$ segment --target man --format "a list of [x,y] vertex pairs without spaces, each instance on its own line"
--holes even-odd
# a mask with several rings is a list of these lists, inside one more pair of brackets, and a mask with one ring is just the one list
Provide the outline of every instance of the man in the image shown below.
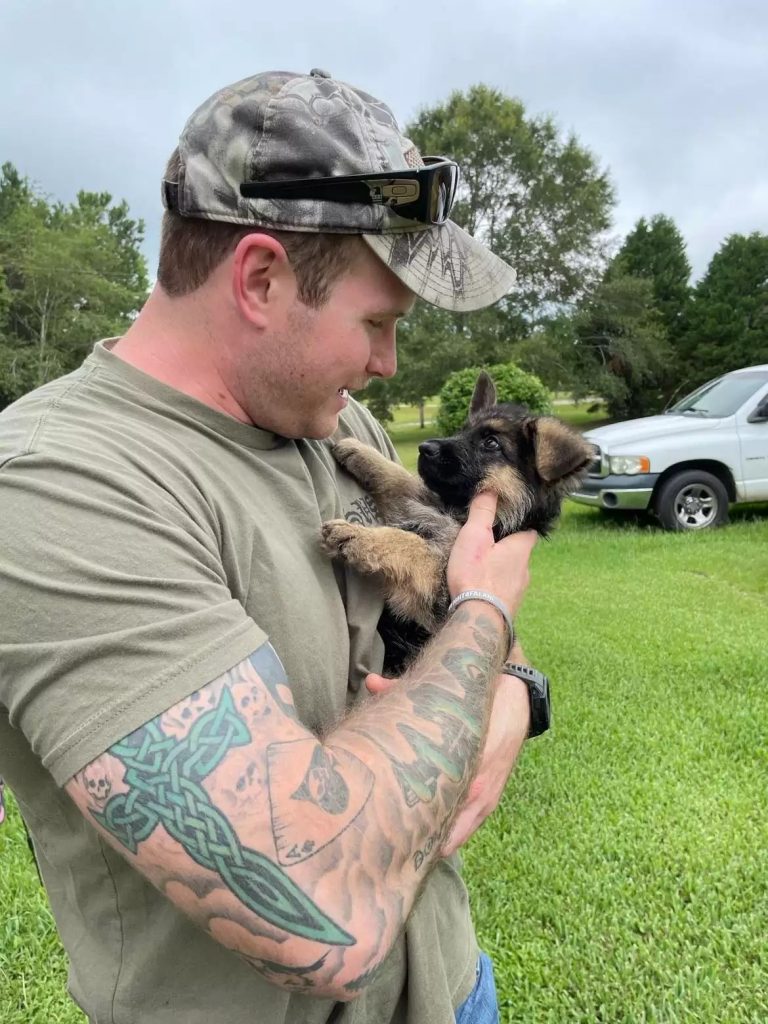
[[478,951],[453,853],[493,809],[530,724],[529,692],[521,679],[498,673],[512,642],[510,623],[527,585],[529,534],[493,543],[494,495],[477,496],[451,556],[448,585],[461,604],[407,676],[365,703],[364,679],[382,668],[381,598],[373,583],[328,561],[317,542],[322,521],[339,516],[376,520],[370,499],[334,461],[330,439],[353,435],[396,457],[386,435],[348,392],[395,371],[395,326],[418,295],[447,309],[472,309],[497,301],[511,286],[511,270],[446,220],[457,179],[451,162],[424,163],[383,104],[317,70],[307,76],[276,72],[252,77],[217,93],[191,116],[167,169],[162,191],[166,205],[157,287],[125,336],[98,344],[81,369],[28,395],[0,417],[0,515],[4,524],[4,624],[0,649],[0,766],[26,818],[70,965],[70,992],[93,1022],[436,1022],[495,1019],[477,1015],[493,980]]

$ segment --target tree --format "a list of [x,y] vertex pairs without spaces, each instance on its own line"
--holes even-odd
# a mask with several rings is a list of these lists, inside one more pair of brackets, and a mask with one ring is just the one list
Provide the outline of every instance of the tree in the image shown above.
[[[551,396],[540,380],[511,363],[484,367],[495,383],[498,402],[511,402],[525,406],[533,412],[542,413],[551,413]],[[438,419],[438,428],[442,434],[450,435],[458,431],[466,420],[475,385],[482,367],[471,367],[453,373],[448,377],[440,392],[440,407]]]
[[549,386],[566,387],[577,398],[598,394],[605,402],[611,415],[616,418],[641,416],[662,408],[664,397],[662,383],[671,352],[660,313],[656,310],[651,280],[636,277],[607,275],[592,293],[582,300],[575,314],[556,319],[547,328],[532,335],[519,351],[525,367],[541,373]]
[[601,283],[579,302],[575,312],[558,315],[518,346],[515,355],[520,364],[540,375],[550,388],[569,390],[576,398],[596,393],[602,396],[615,417],[639,416],[661,409],[681,383],[680,347],[688,325],[690,302],[690,268],[682,236],[671,218],[658,214],[649,221],[641,217],[609,265]]
[[661,315],[670,343],[675,346],[686,329],[691,290],[689,283],[691,269],[683,237],[672,219],[662,214],[656,214],[649,222],[641,217],[628,235],[610,267],[609,274],[618,277],[627,275],[649,279],[652,283],[654,302]]
[[142,305],[148,289],[145,261],[139,248],[143,235],[143,223],[130,219],[126,203],[113,204],[109,193],[79,192],[76,202],[68,205],[46,201],[10,164],[3,165],[0,178],[0,408],[33,387],[78,366],[98,338],[123,332]]
[[682,341],[682,354],[686,371],[686,387],[693,387],[721,373],[744,366],[768,362],[768,235],[756,232],[749,235],[734,234],[728,237],[713,257],[705,274],[694,290],[689,329]]
[[595,393],[591,383],[583,377],[578,366],[573,313],[569,312],[554,316],[545,324],[540,325],[525,339],[516,345],[514,350],[515,360],[520,367],[540,378],[547,388],[553,391],[566,391],[576,400]]
[[395,377],[387,381],[372,381],[367,390],[368,405],[380,419],[388,418],[390,405],[405,403],[419,407],[420,425],[424,428],[424,406],[427,399],[437,394],[450,372],[475,363],[496,363],[510,358],[511,344],[506,336],[504,316],[496,307],[463,316],[420,302],[398,329],[398,371]]
[[594,157],[572,136],[562,140],[551,118],[526,118],[522,103],[480,84],[465,93],[454,92],[445,103],[423,111],[405,130],[423,154],[448,153],[459,162],[463,178],[451,218],[510,262],[518,272],[518,289],[492,308],[468,314],[447,313],[419,302],[399,333],[399,370],[394,380],[369,386],[371,408],[385,419],[390,405],[400,401],[419,404],[436,392],[451,371],[474,365],[505,362],[513,358],[515,344],[528,335],[533,325],[551,316],[551,305],[571,302],[599,277],[605,265],[603,232],[609,226],[614,194],[606,174],[599,171]]
[[548,314],[550,305],[573,302],[604,270],[604,233],[609,226],[614,193],[606,173],[599,170],[594,156],[572,134],[563,140],[551,117],[526,117],[523,103],[485,85],[475,85],[466,93],[454,91],[445,103],[422,111],[405,130],[423,154],[447,153],[461,165],[462,181],[451,218],[516,267],[519,288],[502,302],[509,338],[526,336],[532,324]]

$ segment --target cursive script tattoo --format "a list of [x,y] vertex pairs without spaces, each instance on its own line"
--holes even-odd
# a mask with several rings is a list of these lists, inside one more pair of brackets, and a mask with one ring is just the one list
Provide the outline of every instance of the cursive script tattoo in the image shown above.
[[441,838],[440,833],[436,832],[430,835],[422,849],[417,849],[413,856],[413,863],[415,871],[419,871]]

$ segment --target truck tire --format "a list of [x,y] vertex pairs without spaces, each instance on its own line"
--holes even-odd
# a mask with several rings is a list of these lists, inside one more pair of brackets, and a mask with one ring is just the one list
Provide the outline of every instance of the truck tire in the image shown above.
[[692,469],[679,472],[665,481],[660,488],[655,500],[655,511],[663,527],[668,530],[683,531],[707,529],[725,524],[728,520],[728,494],[722,481],[712,474],[704,470]]

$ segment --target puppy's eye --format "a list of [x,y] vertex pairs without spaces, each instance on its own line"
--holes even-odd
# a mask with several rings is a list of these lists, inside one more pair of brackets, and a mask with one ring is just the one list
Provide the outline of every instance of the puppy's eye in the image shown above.
[[500,444],[496,437],[490,436],[483,441],[482,445],[485,450],[490,451],[496,451],[501,448]]

